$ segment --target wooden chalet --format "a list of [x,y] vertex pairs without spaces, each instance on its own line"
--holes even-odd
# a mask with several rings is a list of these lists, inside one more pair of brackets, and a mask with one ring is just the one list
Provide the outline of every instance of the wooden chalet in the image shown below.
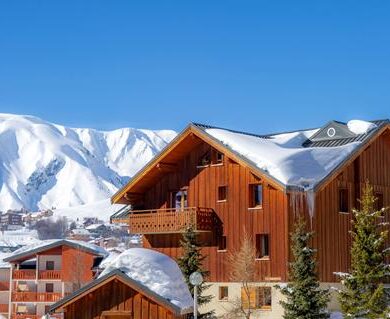
[[105,269],[99,278],[52,305],[50,311],[53,316],[63,314],[64,319],[143,319],[185,319],[192,310],[193,300],[180,269],[174,260],[168,256],[153,250],[141,248],[130,248],[117,256],[105,265]]
[[[266,135],[259,135],[198,124],[191,124],[111,198],[113,203],[127,204],[128,208],[112,215],[112,222],[128,222],[130,233],[143,234],[143,245],[174,257],[181,255],[179,241],[186,226],[193,224],[203,244],[203,253],[208,256],[203,265],[211,272],[208,281],[213,284],[211,290],[217,301],[229,300],[233,294],[234,284],[229,282],[229,266],[226,260],[227,251],[238,248],[244,229],[251,235],[257,248],[256,271],[256,280],[264,286],[287,281],[287,269],[290,258],[289,237],[294,219],[299,214],[304,214],[308,219],[308,223],[315,233],[313,244],[318,251],[317,256],[321,283],[337,283],[338,279],[334,273],[348,271],[350,263],[349,249],[350,245],[351,209],[357,207],[363,184],[368,180],[373,186],[380,206],[390,205],[390,125],[388,119],[370,122],[356,122],[346,123],[332,121],[317,129]],[[265,288],[256,292],[256,303],[261,311],[269,311],[269,318],[276,317],[275,311],[279,308],[275,289]],[[360,131],[362,123],[368,127]]]
[[183,319],[187,317],[180,308],[133,280],[127,276],[120,270],[115,270],[85,286],[81,289],[72,294],[51,306],[50,310],[54,316],[56,312],[63,313],[64,319],[134,319],[138,318],[153,319]]

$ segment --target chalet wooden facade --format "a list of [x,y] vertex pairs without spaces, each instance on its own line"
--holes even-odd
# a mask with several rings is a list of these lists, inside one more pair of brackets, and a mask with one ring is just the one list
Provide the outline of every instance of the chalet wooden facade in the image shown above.
[[36,245],[28,246],[16,251],[10,256],[4,259],[11,264],[9,287],[10,287],[10,301],[8,311],[8,317],[13,319],[36,318],[40,318],[48,312],[49,306],[89,282],[94,278],[94,267],[107,255],[105,251],[99,247],[81,242],[66,240],[49,240]]
[[53,305],[50,310],[54,316],[57,313],[63,313],[64,319],[150,319],[184,319],[188,317],[176,306],[130,278],[118,269],[100,278]]
[[[269,170],[261,168],[252,154],[243,154],[238,147],[218,138],[221,134],[244,141],[257,142],[261,146],[278,135],[261,136],[195,124],[191,124],[124,187],[112,197],[112,202],[128,204],[131,209],[112,216],[113,221],[128,222],[130,232],[142,234],[144,246],[152,248],[174,257],[180,256],[179,240],[186,225],[194,224],[204,246],[203,251],[207,258],[204,265],[211,272],[208,280],[219,287],[215,291],[216,299],[220,299],[227,293],[223,288],[229,284],[229,266],[226,259],[227,250],[238,248],[244,230],[252,236],[258,251],[256,262],[257,282],[262,283],[285,282],[287,278],[287,269],[290,258],[289,237],[294,219],[298,213],[306,216],[310,226],[315,233],[313,244],[318,250],[318,259],[320,280],[325,283],[334,283],[338,281],[334,273],[347,271],[350,264],[349,249],[350,245],[351,209],[357,207],[363,184],[368,181],[373,185],[380,206],[390,206],[390,125],[388,120],[372,122],[372,128],[362,133],[353,133],[346,124],[332,121],[319,130],[289,133],[293,138],[305,136],[296,148],[315,158],[317,152],[329,151],[328,162],[315,182],[309,187],[281,181]],[[299,164],[304,170],[306,158],[292,156],[288,165]],[[390,222],[389,216],[384,217]]]

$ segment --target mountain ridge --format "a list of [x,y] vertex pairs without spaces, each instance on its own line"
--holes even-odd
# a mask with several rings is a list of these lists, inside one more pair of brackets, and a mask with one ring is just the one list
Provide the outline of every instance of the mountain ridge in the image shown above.
[[176,136],[176,132],[169,130],[153,130],[129,128],[123,128],[107,131],[90,128],[74,128],[48,122],[35,116],[0,113],[0,211],[23,208],[32,211],[55,207],[62,208],[87,204],[104,199],[110,196],[150,160],[168,143]]

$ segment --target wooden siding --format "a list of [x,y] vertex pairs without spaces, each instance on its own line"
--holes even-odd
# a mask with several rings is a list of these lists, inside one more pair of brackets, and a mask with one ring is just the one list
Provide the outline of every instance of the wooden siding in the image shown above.
[[[317,257],[319,266],[320,280],[324,282],[334,282],[340,280],[333,272],[347,272],[350,268],[350,257],[351,237],[349,233],[351,229],[352,213],[351,215],[352,208],[358,207],[358,200],[365,182],[367,181],[373,186],[374,190],[382,193],[384,205],[386,207],[390,206],[390,134],[386,131],[376,139],[353,161],[343,168],[341,172],[334,178],[321,190],[316,194],[314,219],[310,220],[308,216],[309,225],[311,223],[315,235],[313,241],[313,245],[317,248],[318,252]],[[347,188],[349,196],[349,214],[339,213],[338,197],[340,188]],[[290,205],[290,231],[294,214]],[[390,222],[389,214],[387,213],[384,221]]]
[[76,284],[85,283],[90,282],[93,278],[93,273],[92,269],[94,261],[94,255],[85,251],[64,245],[62,248],[62,280],[65,282],[72,282]]
[[[285,279],[287,254],[287,196],[281,191],[277,190],[263,181],[263,208],[249,209],[249,190],[251,184],[261,182],[249,169],[238,164],[225,156],[223,165],[210,165],[206,167],[197,167],[199,160],[211,147],[205,143],[197,141],[194,148],[179,162],[175,164],[175,170],[168,172],[158,180],[153,187],[149,188],[138,200],[143,209],[169,208],[169,195],[173,190],[188,189],[188,206],[204,207],[213,209],[220,220],[221,227],[208,234],[203,232],[199,237],[205,246],[203,252],[207,257],[203,265],[210,271],[209,281],[228,281],[228,267],[226,257],[226,251],[218,251],[218,243],[221,235],[226,236],[227,250],[238,249],[242,235],[245,229],[254,239],[256,234],[267,233],[270,237],[270,258],[256,261],[257,280],[274,279]],[[168,234],[144,235],[144,246],[156,249],[173,257],[181,255],[179,244],[180,235]],[[218,201],[218,186],[227,186],[227,201]]]
[[[154,302],[146,296],[136,291],[130,287],[117,280],[111,280],[85,296],[71,303],[64,308],[64,319],[101,319],[104,312],[113,312],[117,311],[124,312],[128,312],[128,316],[122,318],[141,319],[174,319],[185,318],[185,316],[176,316],[169,310]],[[114,317],[118,319],[123,317]],[[104,318],[112,318],[108,316]]]

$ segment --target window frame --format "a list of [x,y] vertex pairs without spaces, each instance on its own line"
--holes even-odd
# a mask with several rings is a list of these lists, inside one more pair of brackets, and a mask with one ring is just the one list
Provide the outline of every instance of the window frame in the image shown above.
[[256,260],[269,260],[270,258],[270,237],[269,233],[260,233],[255,235],[255,240],[256,256]]
[[[257,209],[261,209],[263,208],[264,198],[264,188],[263,183],[252,183],[250,184],[249,185],[249,203],[248,208],[251,210]],[[259,204],[256,204],[255,200],[256,194],[258,194],[260,193],[256,191],[257,187],[261,187],[261,200]]]
[[[228,186],[226,185],[220,185],[222,186],[218,186],[217,193],[217,202],[226,202],[228,198]],[[221,198],[221,194],[225,196],[223,196]],[[225,198],[222,198],[223,197]]]
[[[342,214],[349,214],[350,208],[349,193],[349,189],[346,187],[339,187],[338,192],[338,212]],[[344,209],[343,205],[344,203],[347,207],[347,209]],[[343,200],[346,200],[346,202],[343,202]]]
[[[55,262],[52,260],[46,260],[45,266],[45,270],[51,271],[55,270]],[[49,265],[52,265],[52,267],[47,266]]]
[[218,239],[218,243],[217,252],[226,252],[227,250],[227,236],[223,235],[221,235]]
[[[48,293],[54,293],[54,283],[45,283],[45,292]],[[51,287],[51,289],[48,289],[48,287]]]
[[[247,296],[244,288],[241,286],[241,303],[244,309],[248,309],[249,307],[254,310],[264,310],[268,311],[272,310],[272,287],[268,286],[250,286],[249,289],[249,296]],[[269,297],[269,303],[267,301]],[[267,293],[263,292],[267,291]]]
[[218,293],[218,300],[221,301],[228,301],[229,299],[229,287],[227,286],[219,286]]

